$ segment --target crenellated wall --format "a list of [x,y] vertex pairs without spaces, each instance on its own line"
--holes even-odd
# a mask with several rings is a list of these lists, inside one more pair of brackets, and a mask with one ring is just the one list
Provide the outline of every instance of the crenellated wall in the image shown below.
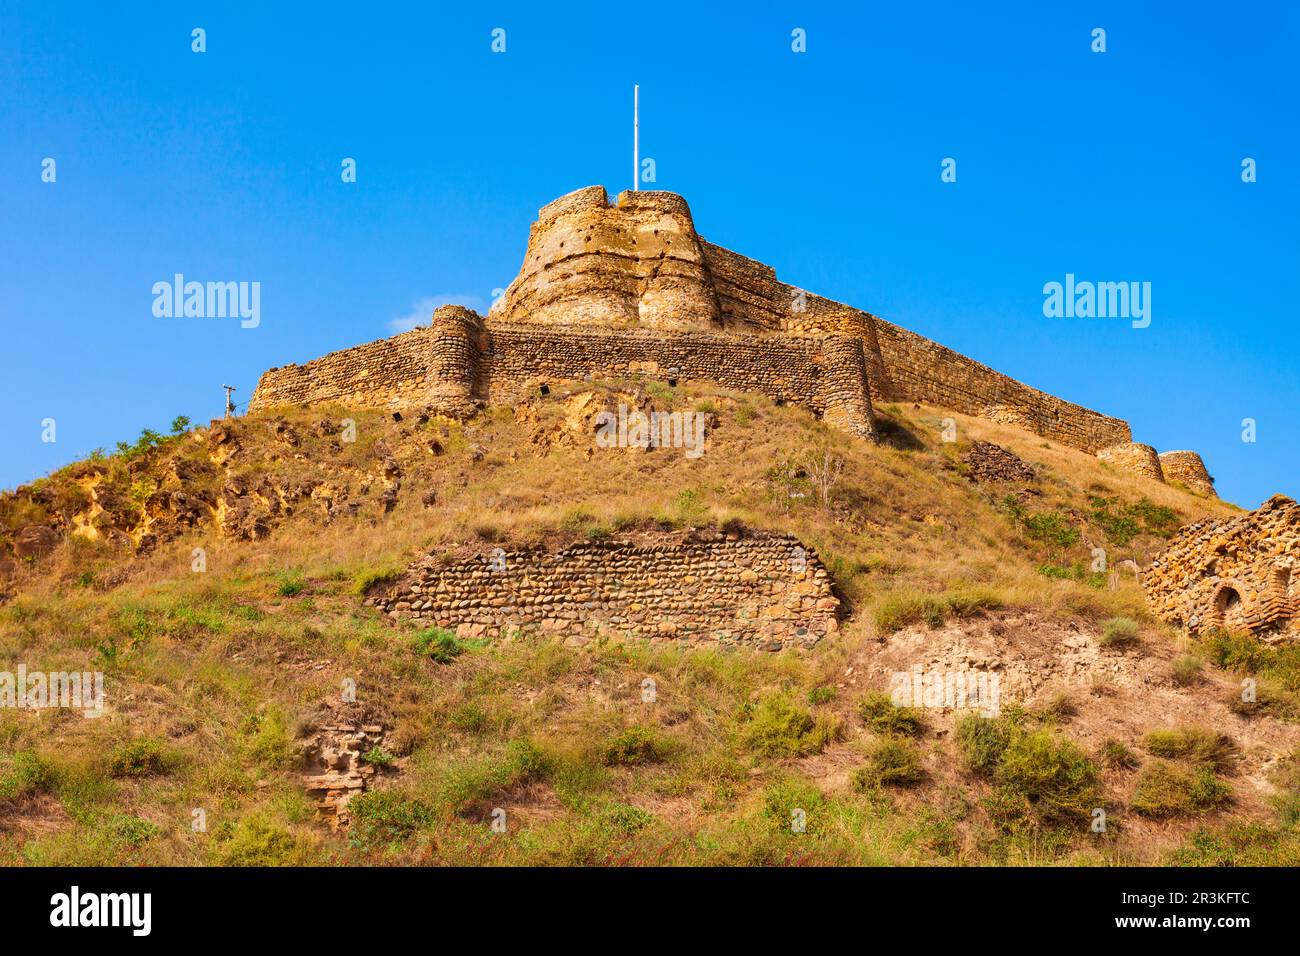
[[[1128,423],[1044,393],[939,344],[860,310],[780,282],[773,268],[701,239],[685,199],[665,191],[625,192],[611,205],[604,187],[592,186],[572,192],[542,207],[531,230],[520,272],[485,320],[466,309],[438,310],[431,327],[264,373],[249,408],[330,400],[391,406],[424,403],[461,416],[509,382],[537,375],[572,377],[603,372],[658,375],[709,380],[808,407],[836,425],[871,436],[872,402],[916,401],[1011,424],[1066,445],[1094,453],[1132,444]],[[1211,480],[1194,452],[1161,455],[1166,476],[1202,493],[1214,493]],[[1147,456],[1131,451],[1112,454],[1135,466]]]

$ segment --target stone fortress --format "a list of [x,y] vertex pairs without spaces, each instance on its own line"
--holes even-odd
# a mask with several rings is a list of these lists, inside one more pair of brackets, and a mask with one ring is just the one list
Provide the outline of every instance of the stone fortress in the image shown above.
[[332,402],[397,409],[420,406],[457,418],[545,387],[549,381],[599,376],[649,376],[657,379],[705,381],[806,408],[828,423],[866,439],[874,439],[873,403],[915,401],[996,420],[1098,456],[1123,470],[1212,496],[1213,482],[1196,452],[1157,452],[1149,446],[1134,443],[1127,423],[1044,393],[865,311],[805,292],[778,280],[772,268],[708,242],[697,233],[687,203],[677,193],[627,190],[611,205],[603,186],[592,186],[568,194],[543,207],[532,227],[521,271],[485,317],[457,305],[438,308],[429,326],[263,373],[249,404],[250,412],[282,405]]

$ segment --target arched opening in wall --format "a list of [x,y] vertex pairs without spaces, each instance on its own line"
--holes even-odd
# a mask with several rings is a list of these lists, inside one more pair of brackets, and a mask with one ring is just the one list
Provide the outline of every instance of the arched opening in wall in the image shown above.
[[1217,626],[1231,627],[1234,623],[1240,621],[1242,603],[1240,594],[1235,588],[1225,585],[1219,589],[1215,596],[1211,613],[1211,623]]

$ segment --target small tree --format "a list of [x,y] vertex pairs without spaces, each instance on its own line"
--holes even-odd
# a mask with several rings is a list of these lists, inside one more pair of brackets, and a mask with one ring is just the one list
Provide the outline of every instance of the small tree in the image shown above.
[[179,435],[185,432],[191,426],[191,419],[187,416],[183,415],[179,415],[171,422],[171,430],[174,435]]

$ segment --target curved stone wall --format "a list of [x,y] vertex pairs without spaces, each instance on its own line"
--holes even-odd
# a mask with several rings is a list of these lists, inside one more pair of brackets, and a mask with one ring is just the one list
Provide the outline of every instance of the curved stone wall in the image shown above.
[[1194,492],[1213,497],[1217,497],[1213,482],[1199,454],[1191,451],[1180,450],[1161,453],[1159,459],[1166,482],[1179,482]]
[[704,265],[704,254],[686,202],[677,194],[653,191],[621,193],[615,206],[610,207],[604,187],[596,186],[575,191],[543,207],[531,231],[521,271],[489,315],[493,320],[551,325],[680,329],[721,326],[716,296]]
[[1098,458],[1127,473],[1161,482],[1165,481],[1160,459],[1154,447],[1145,444],[1129,442],[1105,448],[1097,452]]

